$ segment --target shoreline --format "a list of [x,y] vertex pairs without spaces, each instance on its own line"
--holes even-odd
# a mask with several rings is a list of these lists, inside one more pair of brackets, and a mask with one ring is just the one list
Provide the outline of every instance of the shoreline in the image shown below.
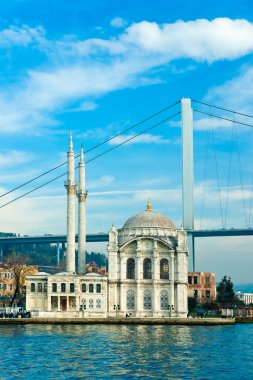
[[176,325],[203,326],[226,325],[232,325],[236,324],[236,320],[231,318],[184,318],[180,319],[174,318],[111,318],[99,318],[95,319],[81,318],[16,318],[6,319],[2,318],[4,319],[0,319],[0,325],[12,324],[16,325],[39,324],[54,324],[63,325],[67,324],[76,325],[93,325],[97,324],[112,325]]

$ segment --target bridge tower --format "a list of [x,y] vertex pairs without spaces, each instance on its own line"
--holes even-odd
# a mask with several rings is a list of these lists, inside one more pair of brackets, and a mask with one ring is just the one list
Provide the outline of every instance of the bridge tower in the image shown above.
[[193,114],[191,106],[191,99],[187,98],[183,98],[181,101],[182,129],[182,196],[183,218],[183,227],[187,233],[187,242],[189,253],[188,261],[189,265],[189,271],[195,271],[195,259],[194,242],[194,238],[191,232],[194,228],[194,180],[193,157]]
[[85,166],[83,146],[81,150],[79,166],[79,179],[78,188],[76,193],[78,198],[78,270],[78,274],[85,274],[86,270],[86,203],[87,193],[85,190]]
[[67,191],[67,248],[66,267],[66,271],[71,273],[75,273],[75,201],[76,185],[74,175],[75,177],[75,160],[73,146],[72,135],[70,131],[69,142],[69,149],[67,154],[68,162],[68,179],[64,183],[65,187]]

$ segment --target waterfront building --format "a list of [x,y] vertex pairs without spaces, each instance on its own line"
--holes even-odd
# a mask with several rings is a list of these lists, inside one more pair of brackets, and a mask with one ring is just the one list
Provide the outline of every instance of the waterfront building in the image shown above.
[[[18,281],[19,288],[25,292],[26,280],[26,276],[29,275],[34,274],[38,272],[37,266],[30,266],[13,264],[9,264],[1,263],[0,268],[0,307],[6,307],[10,306],[12,298],[13,298],[15,291],[17,287],[17,283]],[[18,297],[14,300],[14,304],[18,304]]]
[[[177,228],[170,219],[154,211],[149,201],[145,210],[128,219],[121,229],[116,229],[113,225],[109,233],[108,254],[109,265],[108,276],[105,271],[98,273],[86,273],[86,251],[85,247],[86,235],[86,223],[85,206],[87,195],[85,188],[85,166],[83,149],[81,149],[79,168],[79,181],[77,186],[74,176],[74,155],[72,137],[70,136],[68,156],[68,179],[64,182],[67,193],[67,249],[66,272],[51,275],[43,272],[27,278],[26,308],[33,316],[50,317],[82,317],[93,318],[125,316],[141,317],[187,317],[187,288],[188,254],[185,231],[181,228]],[[77,270],[75,266],[75,191],[78,198],[78,259]]]
[[245,305],[248,305],[253,304],[253,293],[249,293],[238,291],[236,291],[235,293],[236,299],[237,297],[240,301],[244,302]]
[[204,303],[212,301],[216,299],[215,273],[211,272],[189,272],[188,275],[188,298],[190,297],[194,297],[197,301],[199,303]]

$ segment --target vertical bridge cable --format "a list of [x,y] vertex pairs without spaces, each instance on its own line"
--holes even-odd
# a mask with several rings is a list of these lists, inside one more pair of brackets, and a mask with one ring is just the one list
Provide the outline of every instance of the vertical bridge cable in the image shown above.
[[201,204],[200,226],[201,229],[203,227],[203,223],[205,206],[206,185],[207,175],[207,167],[209,158],[210,140],[210,125],[208,128],[206,139],[206,147],[204,157],[204,163],[203,182],[203,188]]
[[221,194],[220,183],[218,169],[217,158],[215,146],[214,141],[214,132],[212,124],[212,118],[210,117],[211,128],[212,140],[213,148],[214,152],[214,156],[215,164],[216,174],[218,189],[219,199],[220,211],[222,227],[223,229],[224,227],[223,213],[222,206]]
[[253,176],[252,174],[252,179],[250,193],[251,191],[249,206],[249,221],[248,225],[250,229],[251,223],[251,219],[252,207],[253,191]]
[[237,155],[237,159],[238,165],[240,182],[241,192],[242,205],[243,209],[245,223],[245,227],[247,227],[247,219],[246,206],[246,202],[244,194],[243,184],[242,169],[240,152],[238,138],[236,130],[236,127],[234,130],[234,138],[236,151]]
[[[230,187],[231,167],[232,159],[232,155],[233,151],[232,146],[234,139],[234,122],[233,120],[231,131],[230,149],[229,156],[228,174],[227,183],[225,209],[224,224],[226,229],[227,216],[228,208],[229,191]],[[234,118],[233,119],[234,121]]]

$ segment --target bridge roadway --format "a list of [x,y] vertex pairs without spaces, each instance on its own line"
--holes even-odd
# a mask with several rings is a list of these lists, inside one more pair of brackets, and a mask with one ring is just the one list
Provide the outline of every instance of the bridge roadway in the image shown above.
[[[0,237],[0,245],[17,244],[35,244],[58,243],[66,243],[66,235],[46,235],[42,236],[33,236],[11,237]],[[253,236],[253,228],[247,229],[232,229],[210,230],[193,230],[186,232],[191,233],[194,238],[203,237],[209,237],[244,236]],[[98,233],[96,234],[87,234],[86,239],[87,242],[108,242],[109,238],[109,233]],[[76,235],[76,243],[78,240],[78,235]]]

